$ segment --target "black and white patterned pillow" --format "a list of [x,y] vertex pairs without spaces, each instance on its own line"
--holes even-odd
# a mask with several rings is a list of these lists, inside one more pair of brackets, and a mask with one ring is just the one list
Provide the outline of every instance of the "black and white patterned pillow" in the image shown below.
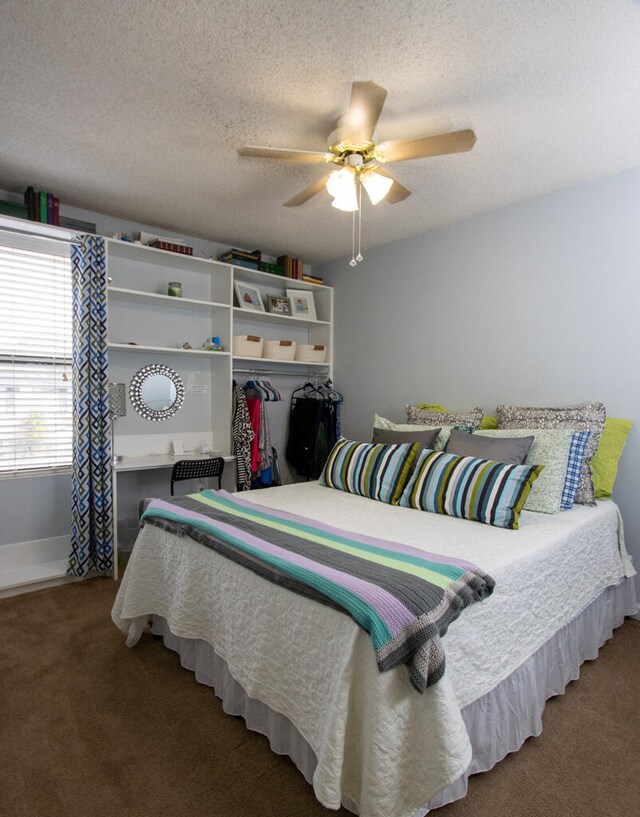
[[496,416],[499,429],[571,429],[575,431],[590,431],[579,484],[574,502],[578,504],[595,505],[595,497],[591,461],[597,450],[606,417],[606,410],[603,402],[593,402],[565,407],[527,407],[504,405],[497,405]]

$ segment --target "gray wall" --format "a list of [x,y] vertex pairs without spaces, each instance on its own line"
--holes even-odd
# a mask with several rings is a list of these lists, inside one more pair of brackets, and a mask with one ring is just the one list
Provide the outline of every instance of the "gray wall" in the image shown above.
[[370,439],[373,411],[402,422],[406,403],[426,402],[461,408],[482,405],[490,412],[499,402],[533,405],[560,405],[594,399],[604,400],[609,416],[632,418],[634,422],[622,459],[614,494],[625,519],[627,544],[640,568],[640,504],[637,500],[640,469],[640,171],[633,171],[519,204],[376,249],[364,251],[364,261],[353,270],[345,259],[318,268],[335,290],[336,385],[345,395],[343,433],[357,439]]

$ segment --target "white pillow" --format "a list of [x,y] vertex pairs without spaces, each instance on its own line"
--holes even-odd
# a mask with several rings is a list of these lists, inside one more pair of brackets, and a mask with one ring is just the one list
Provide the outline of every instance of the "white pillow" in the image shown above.
[[497,438],[534,436],[534,440],[526,459],[526,465],[545,465],[538,478],[533,484],[523,508],[526,510],[552,514],[560,511],[571,443],[574,431],[563,429],[502,429],[498,430],[477,430],[473,434]]
[[374,428],[398,431],[409,431],[430,430],[436,428],[441,428],[434,447],[436,450],[443,451],[448,441],[449,435],[453,426],[431,425],[423,425],[403,423],[399,424],[391,421],[374,413]]

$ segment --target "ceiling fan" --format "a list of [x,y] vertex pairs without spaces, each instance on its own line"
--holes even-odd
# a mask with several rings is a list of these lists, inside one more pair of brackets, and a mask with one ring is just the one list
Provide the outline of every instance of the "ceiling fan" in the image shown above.
[[412,193],[390,175],[382,166],[388,163],[468,151],[474,146],[476,139],[474,132],[468,129],[439,135],[379,143],[374,140],[374,134],[387,94],[387,90],[369,81],[352,83],[349,107],[341,119],[338,129],[330,135],[327,151],[316,151],[248,146],[239,148],[238,153],[242,156],[279,159],[310,164],[331,164],[340,168],[326,174],[286,202],[284,206],[291,207],[303,204],[326,187],[334,199],[333,206],[346,211],[359,211],[359,200],[363,186],[373,205],[384,199],[392,204],[405,200]]

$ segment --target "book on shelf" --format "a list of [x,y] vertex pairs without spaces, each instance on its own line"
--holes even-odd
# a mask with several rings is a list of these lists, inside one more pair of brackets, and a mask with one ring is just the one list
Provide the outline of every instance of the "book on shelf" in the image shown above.
[[35,192],[33,186],[28,186],[24,193],[24,203],[27,207],[28,217],[29,220],[35,220],[36,216],[35,197]]
[[16,218],[28,219],[28,208],[27,204],[5,200],[0,200],[0,214],[10,216]]
[[53,215],[53,194],[47,192],[47,223],[52,225],[54,224]]
[[306,281],[304,282],[320,285],[324,285],[324,279],[320,277],[307,274],[304,274],[301,280]]
[[277,264],[283,267],[285,276],[292,279],[301,280],[304,273],[304,263],[302,259],[290,257],[286,255],[282,255],[277,258]]
[[59,226],[82,233],[89,233],[94,234],[97,232],[97,228],[96,224],[73,218],[64,216],[59,216]]
[[191,256],[193,255],[193,248],[183,244],[176,244],[171,242],[158,239],[149,243],[149,246],[163,250]]
[[58,197],[53,197],[53,222],[52,222],[55,226],[59,226],[59,213],[60,201]]
[[248,251],[231,248],[219,256],[217,260],[230,264],[256,270],[260,269],[261,260],[262,254],[261,250]]
[[39,196],[40,205],[39,212],[39,221],[42,223],[48,223],[47,219],[48,213],[48,195],[46,191],[40,191]]

